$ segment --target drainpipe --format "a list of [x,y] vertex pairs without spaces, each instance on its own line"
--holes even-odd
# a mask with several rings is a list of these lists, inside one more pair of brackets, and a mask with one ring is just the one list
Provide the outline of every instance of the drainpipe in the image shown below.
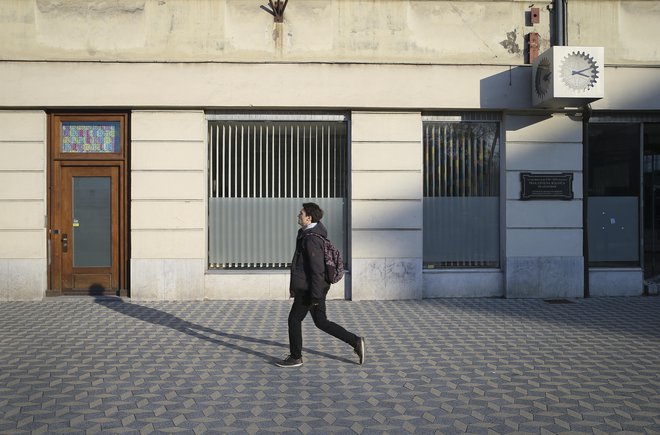
[[555,38],[554,45],[559,46],[563,46],[567,44],[567,36],[566,32],[567,14],[566,10],[567,10],[566,4],[567,0],[554,0],[554,4],[553,8],[555,12]]

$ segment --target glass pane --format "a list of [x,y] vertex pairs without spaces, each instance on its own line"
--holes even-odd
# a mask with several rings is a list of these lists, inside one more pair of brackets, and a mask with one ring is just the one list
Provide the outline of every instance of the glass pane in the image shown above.
[[423,199],[423,222],[424,228],[423,253],[424,268],[433,268],[437,266],[452,267],[499,267],[499,197],[457,197],[453,198],[441,197],[427,198]]
[[644,151],[643,172],[644,202],[643,206],[644,214],[643,218],[644,226],[644,278],[656,278],[660,273],[660,124],[649,124],[644,124]]
[[120,153],[120,121],[104,122],[89,122],[77,121],[75,122],[62,122],[61,127],[61,152],[68,153]]
[[342,253],[346,255],[345,244],[346,236],[344,230],[344,199],[340,198],[209,198],[209,267],[213,269],[257,268],[281,268],[288,267],[295,249],[295,242],[298,230],[297,215],[304,202],[315,202],[324,210],[322,222],[328,231],[328,237]]
[[346,123],[322,121],[210,121],[209,129],[209,269],[286,268],[292,259],[298,227],[296,218],[303,202],[316,202],[324,211],[323,223],[328,230],[329,237],[346,257],[345,206],[348,168]]
[[423,267],[428,269],[438,267],[499,267],[499,179],[500,175],[499,156],[499,122],[466,122],[434,121],[424,123],[424,166]]
[[588,142],[589,146],[589,161],[588,238],[590,266],[639,266],[639,199],[641,182],[640,173],[640,124],[589,124]]
[[596,263],[611,262],[624,264],[626,262],[638,262],[639,258],[639,225],[639,197],[634,197],[612,196],[613,197],[597,196],[588,199],[589,249],[589,261]]
[[111,241],[112,218],[111,207],[111,177],[73,177],[73,247],[74,267],[110,267],[112,250]]

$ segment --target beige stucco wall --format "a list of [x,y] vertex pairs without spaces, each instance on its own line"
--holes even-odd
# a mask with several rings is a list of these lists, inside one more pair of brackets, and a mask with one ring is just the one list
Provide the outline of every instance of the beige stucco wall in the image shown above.
[[[111,1],[67,0],[3,0],[0,4],[0,59],[10,60],[201,61],[259,62],[263,61],[338,62],[412,62],[441,64],[454,63],[519,65],[525,62],[525,34],[539,32],[542,52],[551,44],[551,2],[500,1],[388,0],[296,0],[288,3],[283,24],[275,25],[272,16],[262,7],[269,3],[240,0],[133,0]],[[573,0],[568,3],[568,44],[605,46],[608,64],[660,64],[660,53],[651,42],[660,39],[660,7],[657,1],[631,0]],[[531,25],[528,18],[531,6],[540,8],[540,23]]]
[[[0,7],[0,59],[97,60],[258,61],[343,61],[519,64],[523,62],[524,34],[533,29],[540,32],[545,45],[549,40],[549,11],[541,8],[542,22],[537,26],[525,26],[525,12],[530,11],[528,2],[490,1],[300,0],[288,2],[284,23],[275,26],[273,18],[263,7],[269,3],[240,0],[124,0],[120,1],[60,0],[2,0]],[[542,7],[548,2],[535,3]]]
[[625,0],[613,1],[591,0],[572,0],[567,2],[568,20],[567,26],[568,40],[566,45],[585,46],[605,46],[605,56],[606,64],[626,65],[631,64],[651,65],[660,66],[660,51],[656,42],[660,39],[660,2],[655,0]]
[[351,116],[351,154],[352,158],[351,177],[352,216],[351,241],[351,294],[353,300],[376,299],[411,299],[420,298],[422,293],[422,180],[421,114],[417,112],[380,112],[354,111]]
[[[510,297],[537,297],[542,298],[565,297],[582,297],[584,293],[583,260],[582,175],[582,121],[563,114],[547,116],[511,114],[504,118],[506,137],[506,179],[505,296]],[[574,200],[560,201],[537,200],[531,201],[520,201],[521,184],[520,173],[529,171],[538,174],[572,173]]]
[[45,295],[47,276],[46,204],[46,117],[43,111],[0,111],[0,300],[25,299],[40,299]]
[[206,256],[205,221],[205,207],[206,130],[205,117],[202,111],[183,111],[162,110],[158,111],[133,111],[131,115],[131,256],[131,296],[137,300],[190,299],[202,299],[204,295],[203,287],[204,261]]

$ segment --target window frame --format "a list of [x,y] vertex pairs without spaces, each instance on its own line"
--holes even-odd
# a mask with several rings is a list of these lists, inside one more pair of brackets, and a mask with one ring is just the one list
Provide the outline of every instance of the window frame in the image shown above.
[[[434,122],[463,123],[497,123],[498,156],[499,155],[497,182],[497,231],[497,265],[493,264],[481,266],[475,265],[435,265],[431,267],[427,266],[427,262],[422,257],[422,269],[424,273],[438,273],[450,271],[464,271],[468,270],[481,271],[501,271],[504,264],[503,260],[505,253],[505,212],[504,205],[506,201],[505,184],[506,170],[504,166],[505,160],[505,132],[502,112],[480,111],[452,111],[450,112],[431,112],[422,114],[422,133],[426,124]],[[423,132],[422,137],[423,168],[422,175],[424,184],[427,164],[425,155],[426,149],[425,137]],[[427,191],[424,186],[422,191]],[[423,195],[423,199],[428,197]]]
[[[206,113],[207,130],[209,134],[206,141],[207,145],[206,204],[206,272],[211,273],[268,273],[287,270],[290,266],[290,257],[283,263],[264,265],[257,265],[245,262],[241,267],[220,267],[221,263],[211,262],[211,233],[212,221],[210,207],[212,192],[213,175],[211,146],[213,146],[210,135],[212,123],[217,121],[236,123],[268,123],[275,125],[280,122],[285,123],[338,123],[343,124],[341,128],[343,133],[339,136],[343,143],[338,143],[334,146],[343,146],[342,166],[343,170],[342,194],[338,196],[314,197],[304,197],[292,196],[262,196],[254,198],[295,200],[298,208],[305,202],[309,200],[322,203],[323,199],[339,198],[343,201],[340,225],[342,229],[341,240],[332,239],[333,243],[340,249],[346,262],[349,257],[349,248],[350,226],[349,222],[350,208],[350,118],[346,113],[318,112],[219,112]],[[293,255],[295,237],[291,237],[290,243],[291,247],[289,255]],[[291,222],[295,227],[295,214]],[[330,217],[331,213],[326,213],[326,217]],[[348,271],[348,263],[344,266]]]

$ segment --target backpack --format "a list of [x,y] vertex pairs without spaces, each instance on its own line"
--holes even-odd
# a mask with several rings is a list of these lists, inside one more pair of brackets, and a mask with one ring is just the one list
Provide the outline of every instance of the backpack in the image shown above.
[[344,261],[338,249],[334,246],[330,240],[317,233],[309,233],[312,235],[319,237],[323,240],[324,244],[325,277],[327,283],[334,284],[340,281],[344,275]]

